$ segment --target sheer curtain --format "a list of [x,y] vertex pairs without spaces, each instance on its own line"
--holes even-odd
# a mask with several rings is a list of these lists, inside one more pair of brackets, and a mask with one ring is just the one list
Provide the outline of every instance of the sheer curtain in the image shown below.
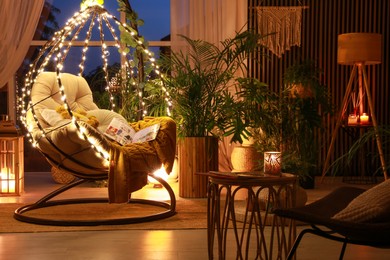
[[[171,0],[171,37],[172,51],[184,50],[185,46],[184,47],[181,40],[178,35],[184,35],[192,39],[198,39],[207,41],[218,45],[224,39],[234,36],[236,32],[246,28],[247,22],[247,17],[248,9],[247,0]],[[232,148],[227,138],[220,143],[219,167],[221,171],[228,171],[231,169],[230,162],[230,156]]]
[[246,26],[247,20],[247,14],[248,8],[246,0],[171,0],[171,39],[173,50],[174,52],[180,42],[179,33],[193,39],[200,39],[217,44],[226,38],[234,36],[235,32],[239,31]]
[[0,0],[0,26],[1,30],[0,37],[0,88],[2,88],[6,83],[12,79],[14,74],[21,64],[27,52],[36,29],[44,3],[44,0]]

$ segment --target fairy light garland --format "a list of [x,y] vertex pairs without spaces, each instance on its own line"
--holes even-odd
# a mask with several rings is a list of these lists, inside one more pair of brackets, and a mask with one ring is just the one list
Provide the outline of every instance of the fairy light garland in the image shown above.
[[109,84],[108,65],[108,61],[107,56],[108,52],[106,44],[104,40],[103,25],[103,20],[100,16],[98,19],[99,24],[98,26],[100,34],[101,46],[101,51],[102,55],[101,57],[103,62],[103,66],[104,76],[106,84],[105,90],[109,93],[109,97],[111,106],[111,108],[113,111],[115,107],[114,98],[109,88]]
[[82,74],[84,70],[84,66],[86,59],[86,54],[88,50],[88,44],[91,39],[92,35],[92,30],[94,26],[95,25],[94,20],[96,14],[93,14],[93,16],[91,20],[89,28],[87,32],[86,38],[84,42],[84,46],[82,50],[82,55],[81,62],[79,66],[79,76],[82,76]]
[[[89,44],[92,38],[93,27],[96,25],[95,20],[98,22],[98,29],[100,33],[100,37],[102,53],[103,68],[105,75],[106,89],[110,96],[111,110],[115,109],[114,98],[110,89],[110,82],[107,69],[108,65],[108,52],[103,31],[103,22],[104,22],[115,42],[115,47],[121,50],[121,55],[127,58],[128,53],[123,50],[114,29],[108,20],[111,19],[119,26],[123,27],[134,39],[138,46],[145,54],[150,65],[154,68],[154,72],[163,80],[164,76],[160,71],[152,54],[145,46],[135,31],[126,24],[121,22],[109,13],[101,5],[94,5],[75,13],[66,23],[62,29],[55,33],[51,40],[46,43],[40,50],[37,57],[31,65],[26,77],[19,102],[19,106],[21,113],[20,119],[28,131],[27,136],[33,147],[38,146],[40,138],[45,138],[47,133],[40,123],[31,100],[31,90],[36,80],[36,78],[47,66],[52,58],[56,64],[56,72],[60,95],[64,106],[71,118],[71,122],[77,129],[79,137],[89,142],[91,148],[100,156],[108,162],[109,158],[109,154],[102,146],[98,144],[97,140],[88,135],[87,129],[79,124],[67,102],[65,90],[61,80],[61,73],[64,68],[64,63],[72,46],[72,42],[78,38],[87,21],[90,20],[90,24],[88,28],[86,37],[82,51],[81,60],[79,67],[79,76],[81,76],[84,70]],[[126,59],[124,63],[124,70],[125,82],[136,75],[130,64],[133,60]],[[172,106],[169,93],[161,81],[161,89],[164,94],[164,98],[167,103],[167,114],[171,115],[170,111]],[[27,115],[27,111],[31,111],[34,121],[40,132],[39,137],[33,136],[35,127],[33,123],[28,124]],[[138,93],[142,107],[144,117],[146,113],[142,90],[138,90]],[[66,44],[68,37],[71,40]],[[132,85],[136,85],[134,80]],[[26,104],[25,100],[30,100]]]

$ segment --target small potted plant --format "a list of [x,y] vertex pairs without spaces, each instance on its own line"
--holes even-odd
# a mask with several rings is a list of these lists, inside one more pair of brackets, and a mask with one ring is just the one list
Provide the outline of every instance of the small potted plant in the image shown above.
[[253,137],[258,133],[268,136],[278,133],[280,123],[278,109],[278,96],[268,88],[266,84],[261,82],[257,79],[251,78],[237,78],[237,91],[229,98],[229,102],[226,102],[226,107],[225,111],[226,118],[224,127],[226,136],[231,136],[231,142],[241,143],[234,147],[231,156],[231,160],[233,171],[252,171],[259,170],[260,166],[261,156],[255,145],[256,140]]
[[314,60],[307,59],[297,63],[287,68],[283,76],[283,80],[286,87],[286,91],[289,92],[291,97],[308,98],[312,98],[317,95],[317,90],[322,86],[319,82],[319,78],[321,71],[315,64]]

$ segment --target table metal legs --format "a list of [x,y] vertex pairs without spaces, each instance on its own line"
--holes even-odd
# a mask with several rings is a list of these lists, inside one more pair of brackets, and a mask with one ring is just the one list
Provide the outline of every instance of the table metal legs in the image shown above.
[[[259,187],[251,186],[240,186],[222,185],[213,183],[209,183],[208,192],[208,248],[209,259],[214,259],[214,243],[217,243],[218,259],[225,259],[235,253],[235,259],[285,259],[291,247],[296,235],[295,226],[291,220],[281,218],[272,214],[272,210],[277,207],[292,207],[295,203],[295,194],[294,185],[264,186]],[[247,193],[246,200],[242,200],[236,199],[238,191],[243,191]],[[235,242],[235,248],[228,247],[228,239],[233,239]]]

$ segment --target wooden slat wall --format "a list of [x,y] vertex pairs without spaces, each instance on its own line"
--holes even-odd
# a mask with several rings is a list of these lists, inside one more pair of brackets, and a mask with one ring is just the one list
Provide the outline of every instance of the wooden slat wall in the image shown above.
[[[389,74],[390,58],[390,1],[386,0],[248,0],[249,11],[249,26],[256,29],[256,15],[254,7],[259,6],[294,6],[299,5],[310,6],[303,12],[302,41],[301,47],[294,47],[285,53],[280,59],[271,53],[269,59],[263,59],[260,65],[251,64],[250,73],[264,82],[268,83],[271,89],[278,92],[282,85],[282,75],[286,68],[298,60],[309,58],[315,60],[324,72],[322,80],[329,90],[334,105],[341,106],[347,83],[353,66],[337,65],[337,36],[344,33],[357,32],[378,33],[382,34],[383,41],[382,58],[382,64],[373,66],[367,66],[367,72],[377,118],[379,125],[390,125],[390,96],[389,92],[390,84]],[[325,131],[319,138],[322,146],[318,163],[322,169],[335,123],[335,116],[324,118]],[[350,146],[352,141],[345,132],[340,129],[336,141],[331,161],[345,153]],[[371,149],[377,149],[374,144]]]

